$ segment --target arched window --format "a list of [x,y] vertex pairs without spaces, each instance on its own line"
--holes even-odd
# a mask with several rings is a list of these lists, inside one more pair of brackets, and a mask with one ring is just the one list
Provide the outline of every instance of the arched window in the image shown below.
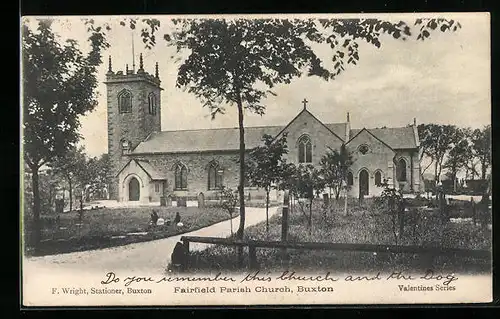
[[118,95],[119,112],[122,113],[131,113],[132,111],[132,95],[129,91],[125,90],[122,90]]
[[182,164],[178,164],[175,169],[175,189],[178,190],[183,190],[187,189],[187,167]]
[[312,163],[312,144],[310,139],[309,136],[305,135],[301,137],[300,137],[298,141],[298,152],[299,160],[298,158],[299,163]]
[[378,172],[375,172],[375,176],[374,177],[375,181],[375,185],[378,186],[380,186],[382,182],[382,175],[380,171],[376,171]]
[[148,97],[149,113],[153,115],[156,115],[156,111],[157,105],[156,100],[156,96],[154,93],[150,93]]
[[348,186],[352,186],[353,184],[353,176],[352,172],[348,172],[347,177],[347,184]]
[[397,177],[398,181],[406,181],[407,179],[406,166],[406,162],[402,157],[397,163]]
[[208,189],[211,190],[219,189],[222,187],[223,177],[223,171],[219,166],[217,163],[214,162],[210,164],[208,171]]

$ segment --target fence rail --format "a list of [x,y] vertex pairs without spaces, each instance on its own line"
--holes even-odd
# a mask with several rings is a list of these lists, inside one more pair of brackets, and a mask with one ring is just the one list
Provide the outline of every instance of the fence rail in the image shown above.
[[[286,249],[297,249],[316,250],[339,251],[364,252],[389,253],[420,254],[430,256],[467,257],[487,260],[491,258],[491,251],[485,250],[475,250],[456,248],[449,248],[416,246],[380,245],[368,244],[355,244],[337,243],[315,242],[298,242],[276,241],[248,240],[237,240],[229,238],[208,237],[188,236],[181,237],[186,254],[189,255],[189,242],[220,245],[227,246],[248,247],[249,251],[249,264],[250,268],[255,268],[257,264],[255,248]],[[183,265],[186,269],[188,265]]]

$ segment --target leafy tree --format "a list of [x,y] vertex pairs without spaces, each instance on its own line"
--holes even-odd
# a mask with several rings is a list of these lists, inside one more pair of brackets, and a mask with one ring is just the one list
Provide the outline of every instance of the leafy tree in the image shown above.
[[87,164],[85,170],[88,178],[86,180],[86,193],[88,197],[92,197],[96,196],[101,199],[104,198],[103,190],[108,189],[109,183],[108,177],[109,167],[109,158],[108,154],[104,154],[99,157],[96,157],[88,159]]
[[223,186],[221,190],[220,189],[221,201],[221,208],[227,211],[230,217],[231,238],[233,235],[233,227],[232,220],[235,209],[238,204],[239,201],[238,196],[238,192],[227,187]]
[[[178,52],[185,51],[190,53],[178,70],[177,86],[185,87],[203,102],[210,110],[212,117],[225,112],[225,105],[236,106],[238,111],[240,180],[238,189],[240,200],[240,223],[237,234],[242,239],[245,222],[245,205],[244,201],[245,167],[244,110],[263,115],[266,108],[261,102],[275,85],[291,83],[292,79],[306,73],[310,76],[319,76],[325,80],[333,79],[344,70],[347,64],[356,65],[359,58],[358,41],[362,39],[378,48],[381,47],[381,35],[388,34],[397,39],[405,40],[412,35],[410,25],[402,21],[394,22],[375,19],[227,19],[172,19],[176,30],[164,35],[164,39],[171,45],[176,47]],[[461,26],[456,20],[438,19],[416,19],[414,27],[419,28],[416,39],[422,41],[429,38],[432,30],[455,31]],[[160,21],[156,19],[142,19],[143,26],[141,33],[146,49],[156,45],[156,34],[160,27]],[[332,50],[333,67],[325,67],[322,60],[315,54],[311,44],[327,44]],[[120,24],[135,29],[138,19],[123,19]],[[110,25],[105,25],[107,31]]]
[[348,152],[344,144],[342,144],[339,152],[338,150],[331,149],[325,154],[323,156],[320,161],[320,167],[321,165],[320,173],[324,180],[327,187],[334,191],[336,201],[338,201],[342,189],[347,183],[347,179],[348,169],[352,162],[352,158]]
[[481,165],[481,179],[485,180],[486,178],[487,171],[491,164],[491,125],[487,125],[482,129],[477,129],[473,131],[472,138],[472,146],[474,153],[474,155],[478,158]]
[[270,135],[265,134],[262,138],[263,145],[256,147],[250,152],[246,170],[247,178],[251,183],[251,184],[264,189],[266,193],[266,233],[269,233],[269,216],[268,212],[269,208],[269,194],[272,188],[278,188],[278,182],[283,179],[284,169],[286,163],[282,156],[288,153],[286,134],[277,139]]
[[[319,170],[312,165],[308,164],[309,165],[300,165],[296,167],[294,180],[296,184],[294,190],[297,196],[300,209],[302,213],[307,219],[308,224],[309,234],[310,236],[312,233],[312,209],[314,198],[325,188],[326,184],[321,175]],[[308,215],[302,201],[299,200],[302,198],[308,200],[307,206],[308,210]]]
[[443,166],[444,168],[448,169],[449,173],[448,175],[453,182],[454,192],[458,191],[456,190],[456,181],[458,172],[463,168],[464,168],[467,163],[468,159],[469,144],[467,140],[463,134],[462,139],[452,147],[448,154],[447,158]]
[[39,169],[44,165],[65,154],[80,138],[78,131],[80,124],[80,116],[94,109],[97,103],[95,90],[98,84],[96,76],[98,67],[101,63],[101,49],[108,46],[101,28],[88,23],[89,39],[91,49],[86,55],[79,49],[76,41],[70,39],[62,45],[53,33],[50,20],[40,20],[36,31],[32,30],[26,22],[22,27],[22,42],[23,132],[23,142],[24,160],[31,172],[33,195],[33,243],[36,250],[40,241],[40,212]]
[[81,186],[82,180],[87,175],[85,171],[86,171],[87,161],[84,148],[82,147],[79,148],[73,147],[61,156],[56,157],[52,162],[48,164],[51,168],[54,173],[63,177],[67,183],[68,187],[69,195],[69,208],[71,212],[73,208],[73,190],[76,185]]
[[[453,125],[426,124],[418,125],[419,137],[424,153],[431,158],[431,163],[434,163],[434,169],[435,183],[437,184],[440,180],[440,178],[443,167],[444,160],[449,151],[457,144],[458,144],[463,137],[463,135],[460,129]],[[430,165],[424,169],[423,172],[431,165]]]

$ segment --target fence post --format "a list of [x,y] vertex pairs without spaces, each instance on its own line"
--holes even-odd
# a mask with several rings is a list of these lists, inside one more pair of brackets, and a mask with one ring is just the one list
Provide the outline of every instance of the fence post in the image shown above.
[[189,268],[190,260],[190,244],[189,240],[188,240],[184,238],[183,241],[183,245],[185,253],[185,258],[183,267],[185,271],[186,270]]
[[256,253],[256,248],[254,245],[250,245],[248,246],[249,250],[249,268],[252,270],[254,270],[258,268]]
[[282,208],[282,227],[281,240],[283,241],[287,241],[288,239],[288,220],[289,200],[289,191],[286,190],[284,193],[284,200]]

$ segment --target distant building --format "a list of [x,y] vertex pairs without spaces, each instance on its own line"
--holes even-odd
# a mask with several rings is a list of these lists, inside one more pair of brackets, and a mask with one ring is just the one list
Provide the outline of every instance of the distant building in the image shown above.
[[[144,72],[142,54],[138,71],[112,72],[111,59],[107,76],[108,148],[111,165],[111,183],[109,193],[111,199],[126,201],[157,202],[163,196],[170,194],[176,197],[196,197],[202,192],[206,199],[215,196],[223,184],[236,190],[239,180],[238,157],[239,141],[238,128],[230,128],[166,131],[161,131],[161,89],[157,63],[154,75]],[[420,178],[419,143],[416,122],[406,127],[389,127],[370,129],[351,129],[349,113],[344,123],[324,123],[310,112],[304,102],[304,108],[287,125],[275,126],[245,127],[245,142],[247,151],[260,145],[263,133],[278,137],[286,132],[289,150],[287,160],[294,163],[319,165],[319,161],[329,148],[338,149],[344,143],[355,161],[349,170],[348,181],[351,186],[350,196],[357,196],[362,192],[366,195],[379,195],[383,189],[377,186],[385,179],[392,185],[407,192],[421,192],[423,185]],[[263,191],[250,186],[245,188],[245,194],[263,196]]]

